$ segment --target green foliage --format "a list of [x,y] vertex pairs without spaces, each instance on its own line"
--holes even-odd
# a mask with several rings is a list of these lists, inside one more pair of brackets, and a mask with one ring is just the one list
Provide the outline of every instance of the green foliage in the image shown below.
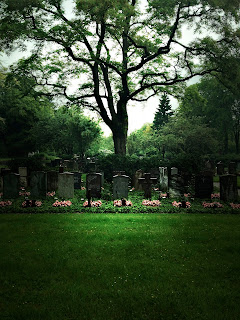
[[[2,0],[1,5],[0,32],[0,44],[3,51],[10,52],[17,47],[23,50],[27,39],[34,42],[33,54],[27,59],[21,61],[16,69],[16,73],[27,76],[34,79],[35,93],[47,95],[50,99],[62,97],[68,100],[70,104],[77,104],[97,112],[113,132],[116,153],[126,154],[126,146],[128,123],[127,106],[131,100],[141,101],[165,91],[176,95],[183,90],[182,84],[194,76],[212,72],[222,72],[227,75],[226,63],[232,66],[238,66],[239,38],[239,1],[231,0],[228,4],[221,0],[166,1],[158,0],[144,1],[145,7],[140,1],[84,0],[72,1],[73,11],[71,16],[66,11],[66,1],[52,0],[17,1],[13,0]],[[183,25],[193,27],[196,36],[191,43],[182,44],[181,35]],[[233,75],[235,79],[239,79],[239,68],[234,68]],[[76,91],[69,90],[73,83],[77,85]],[[230,82],[231,76],[225,78]]]
[[27,167],[29,171],[29,172],[34,171],[40,171],[44,169],[42,156],[37,154],[31,157],[25,158],[18,158],[8,161],[8,165],[12,172],[17,172],[18,174],[18,168],[21,167]]

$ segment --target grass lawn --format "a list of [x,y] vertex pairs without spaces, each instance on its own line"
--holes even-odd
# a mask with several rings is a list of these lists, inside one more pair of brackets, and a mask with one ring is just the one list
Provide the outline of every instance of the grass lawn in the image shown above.
[[155,319],[234,320],[240,319],[240,276],[240,215],[170,214],[85,214],[0,214],[1,257],[0,264],[0,309],[1,319],[8,320],[50,319],[67,320],[122,319],[126,320]]

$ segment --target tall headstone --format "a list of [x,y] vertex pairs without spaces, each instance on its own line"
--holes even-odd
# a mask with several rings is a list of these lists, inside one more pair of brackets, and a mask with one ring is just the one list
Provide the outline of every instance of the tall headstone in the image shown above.
[[235,162],[230,162],[228,168],[228,173],[231,174],[235,175],[236,173],[236,171],[237,167]]
[[168,168],[166,167],[159,167],[159,178],[160,186],[160,190],[164,192],[167,192],[169,187],[168,174]]
[[34,199],[42,199],[46,197],[47,187],[47,176],[46,172],[40,171],[33,171],[35,172],[31,172],[30,178],[31,196]]
[[238,176],[234,175],[226,174],[228,175],[224,175],[220,176],[220,199],[224,201],[232,201],[237,200],[238,196],[237,183],[237,177]]
[[20,175],[15,173],[11,173],[3,175],[3,198],[6,199],[11,199],[18,198],[19,194],[20,182]]
[[69,172],[65,172],[63,173],[59,173],[58,178],[58,193],[59,197],[67,199],[75,197],[74,196],[74,174]]
[[28,185],[28,178],[27,180],[28,172],[27,167],[19,167],[18,170],[18,172],[20,176],[20,184],[21,186],[26,188]]
[[169,191],[170,197],[177,198],[181,198],[184,192],[184,181],[183,177],[179,174],[179,172],[178,168],[174,167],[171,168],[171,173],[169,181]]
[[137,190],[141,190],[139,191],[143,190],[142,186],[139,181],[140,180],[138,179],[143,177],[143,171],[140,169],[136,171],[134,176],[133,179],[133,185],[136,191]]
[[151,194],[152,184],[156,184],[157,182],[157,178],[151,178],[151,174],[146,172],[142,178],[139,178],[139,183],[141,184],[144,191],[144,197],[147,199],[151,199]]
[[123,175],[115,175],[113,178],[113,198],[115,199],[128,198],[128,192],[129,176]]
[[74,176],[74,189],[81,189],[81,173],[77,172],[73,172]]
[[48,171],[47,174],[47,191],[56,191],[58,188],[58,172],[56,171]]
[[195,197],[202,199],[210,199],[213,191],[213,176],[211,175],[197,175],[195,178]]
[[221,161],[217,163],[217,175],[223,175],[224,173],[224,165]]
[[88,173],[86,177],[86,195],[88,199],[90,195],[91,198],[101,198],[101,189],[102,183],[101,185],[102,180],[101,175],[100,173]]

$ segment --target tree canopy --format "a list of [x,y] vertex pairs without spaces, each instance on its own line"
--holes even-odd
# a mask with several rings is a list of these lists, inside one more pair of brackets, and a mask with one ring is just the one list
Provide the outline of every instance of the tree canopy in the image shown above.
[[[125,154],[128,126],[127,106],[133,101],[144,101],[164,91],[175,95],[181,84],[196,75],[224,71],[228,63],[235,63],[233,59],[239,51],[239,0],[150,0],[146,1],[130,0],[73,0],[74,10],[71,16],[65,8],[71,2],[62,0],[2,0],[0,6],[1,17],[0,22],[0,43],[2,50],[9,52],[17,48],[24,48],[26,41],[33,41],[33,53],[28,59],[21,61],[16,72],[25,74],[34,79],[35,90],[52,98],[61,96],[73,104],[89,108],[97,112],[112,131],[116,154]],[[194,41],[187,43],[181,40],[181,34],[185,26],[193,27],[195,36]]]

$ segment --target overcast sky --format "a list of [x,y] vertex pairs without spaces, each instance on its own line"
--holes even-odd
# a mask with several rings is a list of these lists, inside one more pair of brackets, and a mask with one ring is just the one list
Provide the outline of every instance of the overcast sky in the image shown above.
[[[147,102],[140,103],[136,102],[130,103],[128,107],[129,123],[129,134],[135,130],[140,128],[146,123],[153,123],[154,115],[158,106],[159,101],[159,97],[150,98]],[[7,67],[21,58],[25,57],[29,54],[31,47],[29,44],[29,50],[26,52],[15,51],[14,53],[9,56],[2,54],[0,57],[0,61],[4,67]],[[186,43],[192,40],[193,36],[192,31],[185,28],[183,32],[183,41]],[[110,135],[111,133],[110,129],[103,123],[101,125],[103,131],[106,136]],[[171,105],[174,110],[178,105],[177,99],[170,97]],[[71,6],[67,5],[67,14],[69,18],[72,16],[71,11]],[[196,82],[196,79],[192,79],[191,83]],[[67,0],[69,5],[73,1]],[[144,0],[142,0],[142,5],[144,5]],[[90,115],[93,113],[87,113]]]

